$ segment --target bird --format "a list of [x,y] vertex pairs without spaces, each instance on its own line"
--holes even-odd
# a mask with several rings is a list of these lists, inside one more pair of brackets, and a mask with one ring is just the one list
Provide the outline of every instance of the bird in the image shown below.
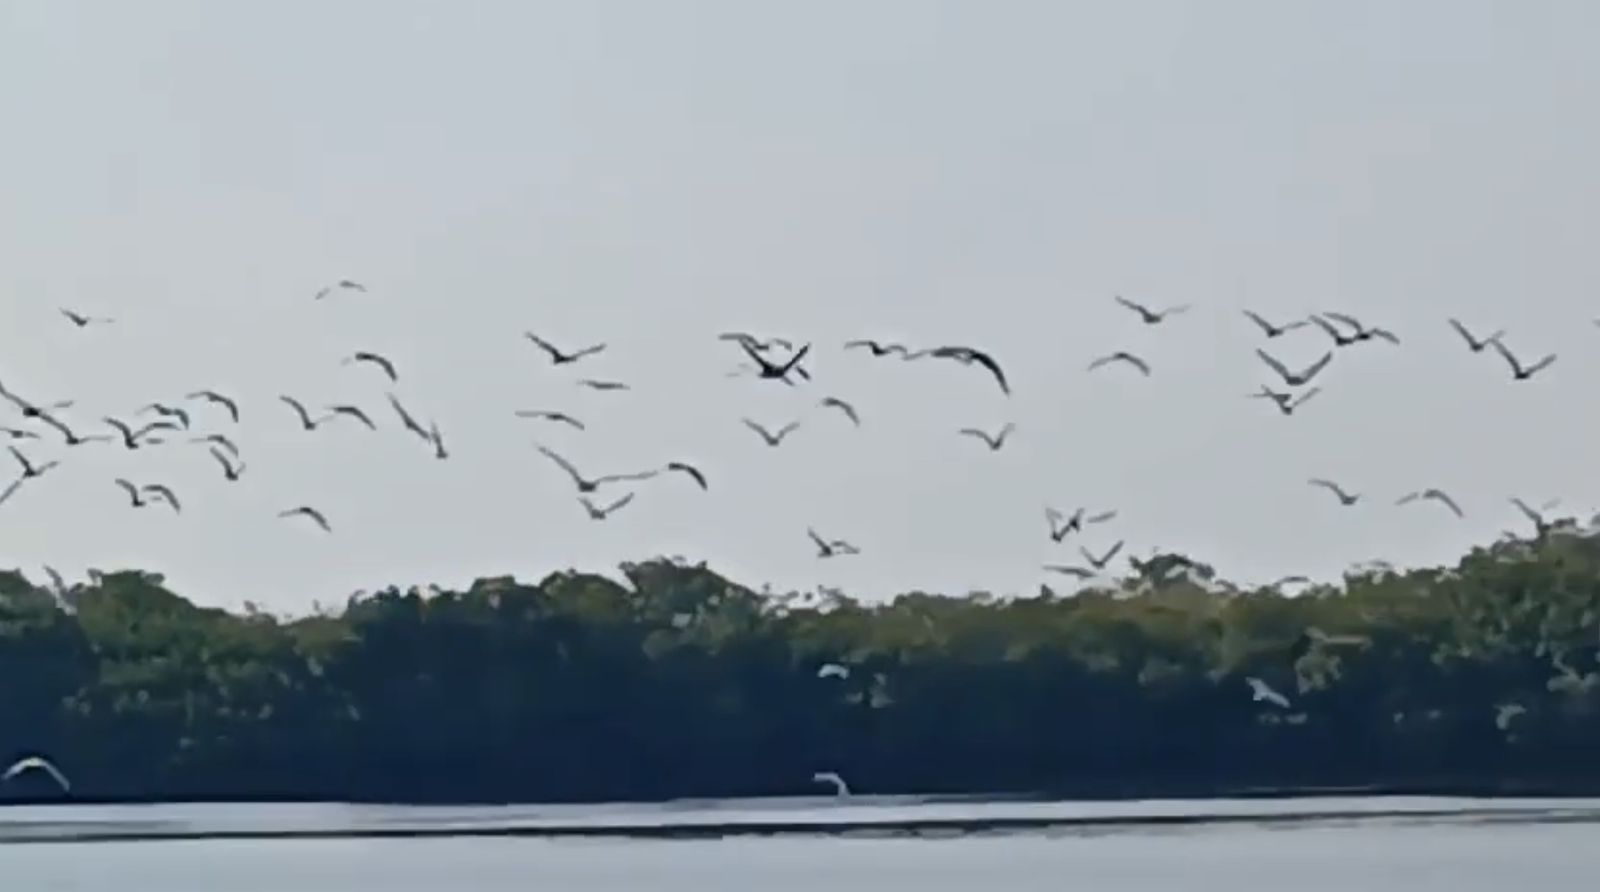
[[1081,532],[1084,525],[1101,523],[1116,518],[1117,510],[1108,510],[1086,517],[1086,508],[1080,507],[1069,517],[1065,516],[1058,510],[1052,507],[1046,507],[1045,515],[1050,526],[1050,539],[1059,544],[1070,532]]
[[807,528],[809,538],[817,545],[819,558],[827,558],[839,555],[858,554],[860,549],[843,539],[825,540],[811,528]]
[[607,380],[591,379],[586,378],[576,382],[577,386],[584,387],[599,391],[613,391],[630,390],[631,386],[623,382]]
[[612,482],[648,479],[661,472],[657,470],[625,474],[612,474],[590,479],[584,478],[569,461],[542,444],[535,443],[536,448],[569,474],[580,493],[591,493],[596,491],[599,486]]
[[4,436],[13,440],[34,439],[39,439],[39,435],[35,432],[23,429],[0,426],[0,436]]
[[835,408],[842,412],[855,426],[859,427],[861,423],[859,416],[853,405],[841,399],[829,396],[822,399],[819,405],[826,408]]
[[1262,679],[1252,676],[1245,679],[1252,692],[1252,702],[1259,702],[1264,701],[1285,709],[1290,709],[1290,701],[1282,694],[1272,688]]
[[709,490],[707,479],[699,469],[692,465],[681,461],[671,461],[666,464],[664,470],[682,473],[692,478],[702,490]]
[[50,414],[41,412],[36,416],[41,420],[62,434],[67,446],[78,446],[93,442],[110,442],[112,438],[108,435],[100,435],[80,436],[72,430],[64,423]]
[[1400,340],[1395,334],[1385,329],[1377,327],[1369,327],[1354,317],[1347,314],[1332,312],[1326,312],[1321,315],[1329,319],[1347,326],[1352,330],[1350,336],[1353,342],[1361,342],[1376,338],[1388,341],[1394,344],[1399,344]]
[[523,336],[545,351],[550,357],[553,365],[560,365],[572,363],[588,356],[596,354],[606,349],[606,343],[599,343],[570,353],[564,352],[531,331],[526,331]]
[[329,414],[325,419],[330,419],[337,416],[344,416],[353,418],[362,423],[371,430],[376,430],[376,425],[368,415],[358,407],[346,404],[326,406]]
[[975,437],[982,440],[991,451],[998,451],[1005,443],[1016,426],[1012,423],[1007,421],[993,436],[978,428],[964,428],[959,430],[957,434]]
[[960,346],[946,346],[933,348],[925,353],[934,358],[954,359],[966,365],[977,364],[989,371],[996,381],[1002,392],[1009,396],[1011,391],[1007,378],[999,364],[990,354],[972,347]]
[[107,415],[102,421],[117,430],[121,437],[124,445],[128,450],[138,449],[145,443],[155,444],[163,441],[157,439],[150,439],[149,434],[161,430],[178,430],[177,425],[163,420],[153,421],[136,430],[120,420]]
[[322,288],[315,294],[315,299],[323,299],[335,290],[346,290],[366,293],[367,289],[362,283],[347,279],[341,279],[333,284]]
[[240,419],[240,413],[237,403],[234,399],[212,390],[201,390],[187,394],[184,399],[193,400],[197,399],[223,406],[229,413],[232,419],[236,424]]
[[279,512],[278,517],[283,518],[298,516],[305,516],[309,518],[326,532],[331,532],[331,527],[325,516],[317,509],[307,506],[300,506]]
[[1270,398],[1283,415],[1291,415],[1302,405],[1320,392],[1322,388],[1313,386],[1297,395],[1274,392],[1264,387],[1257,396]]
[[1507,332],[1503,329],[1498,330],[1485,338],[1480,339],[1475,337],[1461,322],[1454,318],[1450,318],[1447,323],[1463,338],[1471,352],[1477,353],[1483,351],[1489,344],[1499,341]]
[[830,784],[834,787],[835,795],[842,798],[852,794],[846,782],[835,772],[815,772],[812,777],[812,782],[820,784]]
[[543,419],[567,424],[581,431],[586,429],[585,424],[576,418],[564,412],[548,410],[518,410],[514,413],[517,417],[535,419]]
[[445,445],[442,433],[439,428],[436,421],[430,419],[428,433],[428,438],[433,445],[434,449],[434,457],[439,460],[444,460],[449,457],[449,453]]
[[1509,501],[1534,524],[1537,536],[1542,537],[1548,533],[1551,525],[1544,519],[1542,511],[1549,511],[1559,504],[1560,499],[1553,499],[1540,506],[1540,510],[1535,510],[1520,498],[1511,497]]
[[579,500],[592,520],[600,521],[606,519],[613,513],[630,503],[634,498],[635,494],[630,492],[610,504],[603,507],[598,506],[586,496],[579,495]]
[[1124,351],[1117,351],[1094,360],[1087,366],[1087,371],[1092,371],[1115,362],[1123,362],[1131,365],[1140,371],[1143,375],[1148,377],[1151,373],[1151,367],[1145,360],[1130,352]]
[[1313,478],[1308,481],[1309,485],[1326,489],[1334,495],[1343,506],[1350,506],[1356,504],[1362,496],[1357,493],[1351,493],[1332,480],[1321,478]]
[[800,426],[800,421],[791,421],[775,432],[748,418],[740,419],[744,425],[754,431],[771,447],[775,447],[781,444],[786,437]]
[[1183,304],[1157,311],[1118,295],[1114,298],[1117,303],[1139,315],[1142,321],[1147,324],[1158,324],[1171,316],[1180,314],[1187,311],[1191,305]]
[[847,679],[850,673],[848,667],[837,663],[827,663],[818,668],[816,675],[817,678],[825,678],[834,677],[843,679]]
[[246,466],[242,462],[235,465],[223,451],[213,447],[208,451],[222,467],[225,479],[231,482],[238,481]]
[[1288,332],[1310,324],[1310,319],[1302,319],[1279,326],[1271,323],[1255,312],[1247,309],[1243,311],[1245,316],[1251,319],[1263,332],[1267,338],[1277,338]]
[[1557,357],[1554,353],[1549,354],[1529,366],[1524,366],[1520,361],[1504,344],[1501,340],[1496,339],[1490,342],[1496,350],[1505,360],[1511,368],[1514,380],[1528,380],[1535,374],[1553,364]]
[[9,451],[21,466],[23,479],[31,479],[39,477],[60,464],[60,460],[53,460],[40,465],[36,466],[19,450],[14,446],[8,446]]
[[875,357],[881,357],[893,353],[898,353],[903,357],[909,354],[909,349],[904,344],[889,342],[882,342],[872,339],[856,339],[844,343],[843,350],[849,350],[865,348]]
[[93,324],[108,324],[114,322],[114,318],[106,317],[96,317],[80,313],[71,309],[61,308],[59,312],[74,325],[81,329]]
[[115,478],[114,483],[128,494],[133,508],[141,508],[145,506],[146,502],[139,488],[129,481],[123,478]]
[[1405,505],[1420,500],[1432,500],[1437,501],[1444,505],[1459,517],[1464,517],[1464,513],[1457,502],[1445,492],[1437,488],[1429,488],[1424,490],[1408,493],[1397,500],[1396,505]]
[[10,765],[0,778],[0,782],[9,782],[28,771],[42,771],[51,777],[64,793],[70,791],[71,786],[69,780],[53,763],[39,755],[31,755],[19,759]]
[[425,440],[431,442],[432,438],[430,430],[422,426],[405,408],[394,393],[390,392],[386,394],[389,403],[401,420],[404,428]]
[[809,352],[811,344],[803,344],[798,350],[792,351],[788,359],[781,363],[774,363],[768,360],[747,340],[741,340],[737,342],[755,364],[758,378],[780,380],[790,384],[787,375],[796,369]]
[[11,499],[26,481],[26,477],[19,476],[6,486],[5,490],[0,490],[0,504],[3,504]]
[[150,412],[154,412],[165,418],[171,418],[176,420],[183,430],[188,430],[190,426],[190,414],[181,408],[171,406],[158,402],[152,402],[141,408],[137,414],[142,414]]
[[1122,549],[1125,541],[1119,540],[1103,554],[1097,557],[1085,548],[1080,547],[1080,554],[1098,571],[1103,571],[1109,563]]
[[1349,346],[1357,342],[1359,338],[1344,333],[1321,316],[1313,315],[1308,320],[1329,335],[1336,347],[1342,347]]
[[210,434],[204,436],[192,438],[189,442],[198,443],[205,443],[220,446],[228,452],[234,459],[238,459],[240,455],[239,449],[235,443],[224,434]]
[[393,383],[398,381],[397,373],[393,362],[387,358],[374,352],[366,351],[358,351],[345,359],[341,364],[346,365],[363,362],[373,364],[379,367]]
[[1287,385],[1294,387],[1302,386],[1308,383],[1330,363],[1333,357],[1332,351],[1326,352],[1322,357],[1298,372],[1292,371],[1265,350],[1258,348],[1256,352],[1259,358],[1277,373]]
[[295,398],[286,395],[282,395],[278,398],[293,409],[298,417],[304,431],[313,431],[334,416],[330,414],[321,416],[314,419],[303,404]]
[[181,505],[174,492],[167,486],[160,484],[148,484],[141,487],[141,491],[169,504],[176,513],[181,513]]

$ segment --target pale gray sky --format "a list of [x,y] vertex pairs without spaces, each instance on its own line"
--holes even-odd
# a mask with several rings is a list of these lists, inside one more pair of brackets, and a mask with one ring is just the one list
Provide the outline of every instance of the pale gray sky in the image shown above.
[[[82,450],[0,510],[0,564],[160,569],[181,593],[206,603],[297,609],[365,587],[609,566],[663,552],[702,558],[741,581],[882,595],[904,590],[1033,592],[1043,563],[1077,554],[1044,538],[1043,504],[1117,506],[1122,517],[1082,541],[1187,550],[1236,578],[1335,573],[1354,561],[1439,562],[1517,522],[1508,494],[1590,510],[1597,491],[1586,386],[1600,371],[1600,253],[1599,6],[1585,2],[844,2],[276,2],[18,0],[0,8],[0,382],[38,400],[75,396],[77,424],[207,386],[238,394],[246,479],[230,487],[199,447]],[[1405,346],[1363,345],[1337,357],[1319,398],[1289,420],[1244,394],[1267,381],[1244,306],[1278,317],[1342,308],[1399,331]],[[709,495],[677,477],[643,484],[636,502],[605,523],[588,522],[563,475],[531,449],[537,437],[599,473],[692,458],[712,477]],[[739,353],[713,336],[733,327],[815,341],[810,387],[724,378]],[[1015,381],[1009,400],[980,372],[949,363],[898,364],[838,350],[858,335],[976,345],[997,354]],[[393,423],[376,370],[338,364],[357,348],[391,355],[412,410],[439,418],[456,456],[441,464]],[[1493,354],[1469,355],[1443,321],[1452,314],[1483,330],[1503,324],[1521,353],[1562,352],[1548,376],[1516,385]],[[301,433],[277,394],[360,401],[386,429]],[[130,511],[110,479],[168,482],[187,498],[184,515]],[[527,328],[571,346],[605,339],[609,352],[556,370],[519,333]],[[1111,302],[1112,294],[1197,308],[1153,330]],[[1150,358],[1154,377],[1083,370],[1096,354],[1124,346]],[[1389,502],[1427,484],[1457,493],[1469,516]],[[512,418],[515,407],[566,408],[590,423],[585,434]],[[807,421],[780,449],[767,449],[738,420]],[[817,562],[806,526],[860,543],[861,556]],[[1346,511],[1304,482],[1332,475],[1375,499]],[[993,455],[955,429],[1018,423],[1008,448]],[[1325,339],[1305,330],[1273,344],[1294,365],[1319,356]],[[300,501],[325,508],[335,535],[273,516]],[[117,325],[76,331],[56,314],[61,305],[119,317]],[[856,402],[863,429],[813,406],[826,393]],[[631,393],[591,393],[569,383],[586,374],[632,381]],[[313,303],[316,288],[347,275],[372,291]],[[29,448],[38,459],[61,451],[50,438]]]

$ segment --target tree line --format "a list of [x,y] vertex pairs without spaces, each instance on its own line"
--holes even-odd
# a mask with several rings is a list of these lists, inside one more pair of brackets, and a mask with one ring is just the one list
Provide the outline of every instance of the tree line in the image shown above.
[[[838,592],[777,593],[740,586],[702,565],[666,558],[622,565],[622,580],[564,571],[531,585],[508,577],[479,579],[464,591],[394,588],[353,597],[342,608],[294,618],[197,606],[165,588],[159,573],[106,571],[67,587],[35,584],[16,570],[0,574],[0,755],[48,754],[74,781],[73,796],[97,798],[298,798],[393,801],[555,801],[820,794],[813,772],[837,771],[860,793],[1020,793],[1074,796],[1216,795],[1254,789],[1369,786],[1391,789],[1536,789],[1572,793],[1600,788],[1600,540],[1565,522],[1533,539],[1506,538],[1467,553],[1456,566],[1402,571],[1372,566],[1296,594],[1224,584],[1210,567],[1175,554],[1142,561],[1110,591],[1041,591],[1028,597],[906,593],[886,603],[861,603]],[[1246,678],[1259,678],[1289,699],[1288,707],[1253,699]],[[0,796],[39,795],[42,789],[13,781]]]

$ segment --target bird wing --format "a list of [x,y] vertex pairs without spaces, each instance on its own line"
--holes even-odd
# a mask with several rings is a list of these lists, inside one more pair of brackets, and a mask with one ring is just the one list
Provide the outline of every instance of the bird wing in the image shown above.
[[1084,518],[1080,523],[1101,523],[1115,518],[1117,514],[1117,510],[1109,510]]
[[181,504],[173,491],[165,485],[159,484],[150,484],[143,487],[144,490],[160,497],[167,501],[176,511],[181,511]]
[[604,513],[608,515],[629,504],[634,499],[635,494],[630,492],[613,502],[604,509]]
[[136,439],[135,434],[126,424],[115,418],[107,416],[102,420],[107,424],[114,427],[122,435],[125,440],[131,441]]
[[1261,316],[1253,311],[1247,309],[1242,312],[1250,319],[1265,333],[1270,334],[1277,329]]
[[295,398],[285,395],[280,395],[279,399],[291,407],[299,417],[303,425],[308,427],[313,426],[314,423],[309,413],[303,404]]
[[1148,308],[1119,295],[1114,297],[1115,301],[1122,306],[1144,316],[1154,315]]
[[1524,374],[1531,375],[1547,367],[1557,360],[1557,355],[1552,353],[1547,355],[1531,366],[1524,370]]
[[1080,579],[1086,579],[1095,575],[1093,571],[1085,568],[1074,565],[1054,564],[1046,564],[1042,567],[1048,571],[1060,573],[1073,576]]
[[1490,343],[1496,351],[1508,364],[1515,373],[1522,373],[1522,368],[1520,363],[1514,354],[1500,341],[1497,340]]
[[234,469],[227,456],[215,447],[209,449],[210,454],[221,464],[224,470],[225,474],[231,475],[234,473]]
[[391,360],[379,354],[370,352],[358,352],[353,358],[358,361],[370,362],[379,366],[391,381],[397,381],[397,375],[395,367]]
[[1320,328],[1337,342],[1342,342],[1346,336],[1325,319],[1321,316],[1313,315],[1309,317],[1309,321]]
[[839,409],[842,412],[856,425],[860,424],[859,418],[853,406],[841,399],[834,397],[827,397],[822,400],[822,405]]
[[402,421],[404,427],[408,430],[425,439],[429,438],[429,432],[420,425],[416,420],[403,406],[394,393],[388,393],[387,397],[390,404]]
[[807,527],[807,534],[821,550],[829,548],[828,544],[820,535],[815,532],[814,528]]
[[32,466],[28,459],[14,446],[7,446],[9,451],[22,467],[25,473],[32,471]]
[[1334,312],[1326,312],[1321,315],[1338,322],[1358,331],[1364,330],[1363,324],[1358,320],[1350,315]]
[[598,353],[606,349],[606,343],[599,343],[588,347],[584,348],[571,354],[569,358],[575,360],[587,356]]
[[1374,328],[1367,331],[1369,335],[1397,345],[1401,343],[1397,335],[1391,331],[1383,328]]
[[44,422],[57,430],[69,441],[75,439],[75,434],[64,423],[47,413],[39,412],[38,417]]
[[876,341],[869,339],[858,339],[845,342],[842,349],[849,350],[862,347],[866,347],[875,354],[879,354],[882,348]]
[[157,420],[147,424],[132,433],[132,437],[136,440],[152,432],[159,430],[178,430],[179,426],[169,421],[161,420]]
[[563,469],[577,482],[582,483],[583,479],[575,467],[567,460],[547,447],[541,444],[535,444],[537,449]]
[[331,413],[346,415],[357,419],[373,430],[376,430],[376,426],[368,415],[358,407],[351,405],[336,405],[327,407]]
[[1288,406],[1291,408],[1297,408],[1322,391],[1320,386],[1314,386],[1303,392]]
[[685,462],[674,461],[667,464],[667,469],[681,472],[686,474],[693,478],[702,489],[708,489],[708,483],[705,477],[701,471],[695,467]]
[[1402,497],[1395,502],[1396,506],[1408,504],[1417,500],[1423,495],[1419,492],[1413,492],[1402,496]]
[[1290,381],[1293,376],[1289,370],[1278,360],[1263,349],[1257,348],[1256,353],[1260,359],[1284,379],[1286,383]]
[[331,532],[331,527],[325,517],[317,510],[308,506],[301,506],[278,513],[280,517],[288,517],[302,515],[311,519],[326,531]]
[[1449,324],[1463,339],[1469,346],[1475,348],[1481,345],[1463,324],[1453,317],[1447,320]]
[[797,429],[802,423],[798,420],[794,420],[785,425],[777,431],[776,436],[780,440]]
[[970,351],[971,360],[983,365],[994,377],[1002,391],[1008,395],[1011,393],[1005,374],[995,360],[983,351]]
[[1455,500],[1446,493],[1441,490],[1435,489],[1430,489],[1424,496],[1438,501],[1445,505],[1454,513],[1459,517],[1464,517],[1464,513]]
[[1311,485],[1325,488],[1342,498],[1346,497],[1347,493],[1336,483],[1330,480],[1318,478],[1313,478],[1307,482]]
[[[780,372],[785,375],[792,370],[796,370],[799,364],[809,352],[811,345],[808,343],[803,345],[791,355],[789,359],[780,368]],[[800,368],[799,372],[805,377],[804,370]]]
[[20,488],[26,478],[19,477],[14,480],[2,491],[0,491],[0,505],[9,500]]
[[137,501],[139,494],[137,487],[129,481],[123,478],[115,478],[114,483],[127,492],[131,499]]
[[772,442],[775,438],[767,429],[758,423],[748,418],[741,418],[743,424],[760,435],[765,440]]
[[558,360],[564,358],[562,353],[554,346],[537,335],[531,332],[525,332],[525,337],[548,353],[553,359]]
[[1543,520],[1541,515],[1519,498],[1513,497],[1509,500],[1515,506],[1532,522],[1537,525],[1542,524]]
[[1333,360],[1333,351],[1328,351],[1319,359],[1304,369],[1298,377],[1304,382],[1308,382],[1322,371]]
[[1147,362],[1138,356],[1127,352],[1121,352],[1117,358],[1132,365],[1136,368],[1147,377],[1151,372],[1151,367]]

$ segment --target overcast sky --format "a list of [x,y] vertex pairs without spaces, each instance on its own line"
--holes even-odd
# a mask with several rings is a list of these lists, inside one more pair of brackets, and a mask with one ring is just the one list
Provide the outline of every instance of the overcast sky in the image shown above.
[[[838,585],[869,598],[904,590],[1034,592],[1043,562],[1075,559],[1078,542],[1046,539],[1043,506],[1121,509],[1084,544],[1185,550],[1244,580],[1297,572],[1331,578],[1356,560],[1439,563],[1519,522],[1508,495],[1591,512],[1599,489],[1589,385],[1600,371],[1600,117],[1600,6],[1585,2],[890,2],[418,2],[17,2],[0,11],[0,383],[38,401],[78,398],[65,417],[80,427],[206,386],[238,395],[245,478],[228,485],[201,446],[63,449],[52,435],[23,448],[65,463],[0,507],[0,565],[154,569],[197,602],[300,610],[362,588],[613,567],[618,561],[681,553],[756,586]],[[1291,419],[1243,395],[1268,382],[1246,306],[1278,319],[1340,308],[1396,331],[1405,342],[1348,348],[1324,374],[1325,391]],[[532,449],[537,438],[596,474],[693,459],[712,478],[709,494],[678,476],[641,483],[636,501],[603,524],[588,521],[564,475]],[[731,328],[813,342],[808,386],[725,377],[741,357],[714,335]],[[976,367],[878,360],[839,347],[860,335],[975,345],[998,356],[1015,383],[1009,400]],[[380,371],[339,361],[362,348],[392,357],[406,404],[441,425],[454,455],[440,463],[388,413]],[[1516,384],[1494,353],[1469,354],[1444,321],[1453,315],[1479,330],[1505,326],[1517,352],[1562,354],[1547,374]],[[368,407],[381,426],[300,431],[278,394]],[[131,510],[112,478],[171,484],[185,511]],[[520,333],[528,328],[570,348],[605,340],[606,352],[557,370]],[[1116,295],[1195,309],[1152,328],[1112,302]],[[1290,365],[1319,357],[1327,338],[1309,329],[1271,343]],[[1433,484],[1459,497],[1465,521],[1436,505],[1392,506],[1404,491]],[[818,562],[806,526],[860,544],[862,555]],[[1084,365],[1118,347],[1147,356],[1153,377]],[[566,409],[589,423],[586,433],[512,417],[529,407]],[[768,449],[740,421],[805,422],[779,449]],[[1016,422],[1014,439],[995,454],[956,429]],[[1305,480],[1326,474],[1371,497],[1345,510]],[[302,502],[325,510],[335,533],[274,516]],[[64,305],[119,321],[78,331],[57,314]],[[863,427],[815,407],[826,394],[856,403]],[[347,276],[371,289],[314,302],[318,287]],[[578,390],[583,376],[628,380],[627,393]],[[197,409],[196,428],[233,432],[219,410]]]

